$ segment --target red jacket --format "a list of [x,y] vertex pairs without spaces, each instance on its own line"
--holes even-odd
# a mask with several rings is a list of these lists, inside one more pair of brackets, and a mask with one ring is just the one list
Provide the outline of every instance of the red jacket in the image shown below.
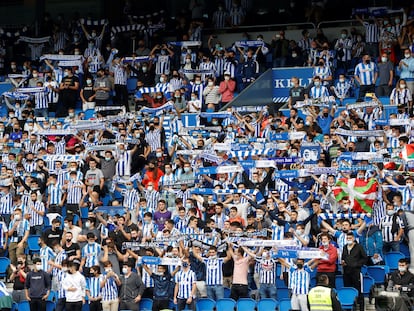
[[219,88],[219,92],[221,95],[222,96],[221,99],[222,102],[227,103],[231,101],[233,99],[234,95],[234,91],[236,86],[236,82],[234,80],[230,79],[231,80],[220,82]]
[[337,267],[337,263],[338,255],[337,249],[333,244],[329,244],[328,248],[326,249],[325,250],[324,245],[318,248],[322,250],[329,255],[328,259],[321,259],[317,267],[317,272],[335,272]]

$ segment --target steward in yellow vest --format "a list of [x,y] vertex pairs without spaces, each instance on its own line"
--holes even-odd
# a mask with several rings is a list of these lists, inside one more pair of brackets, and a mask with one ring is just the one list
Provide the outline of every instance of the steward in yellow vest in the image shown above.
[[329,280],[327,275],[323,274],[318,277],[318,285],[310,290],[308,296],[308,307],[310,311],[342,311],[341,305],[337,298],[334,290],[329,287]]

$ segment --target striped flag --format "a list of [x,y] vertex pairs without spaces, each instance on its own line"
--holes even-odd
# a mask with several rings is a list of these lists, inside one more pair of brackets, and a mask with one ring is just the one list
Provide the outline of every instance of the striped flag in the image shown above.
[[373,205],[377,196],[378,183],[375,178],[366,179],[346,178],[342,178],[337,181],[333,191],[336,201],[339,201],[348,196],[355,212],[364,212],[371,213]]
[[407,161],[410,160],[414,160],[414,144],[406,144],[403,148],[401,152],[401,158]]

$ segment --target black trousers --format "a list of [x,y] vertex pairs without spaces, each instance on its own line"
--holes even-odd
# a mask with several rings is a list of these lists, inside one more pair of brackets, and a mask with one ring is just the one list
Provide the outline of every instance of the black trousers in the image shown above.
[[55,311],[61,311],[66,310],[65,307],[66,303],[66,299],[64,298],[60,298],[57,300],[56,307]]
[[190,304],[187,304],[187,299],[177,299],[177,311],[181,311],[185,309],[189,309],[190,310],[195,311],[195,304],[193,299]]
[[167,299],[158,299],[154,297],[153,301],[152,310],[153,311],[159,311],[164,309],[168,309],[169,305],[169,300]]
[[232,284],[230,295],[230,299],[231,298],[237,301],[240,298],[248,298],[248,285],[240,284]]
[[364,303],[364,298],[361,292],[361,279],[360,277],[361,273],[360,269],[354,269],[344,268],[343,277],[344,286],[347,287],[352,287],[358,290],[359,295],[358,297],[358,301],[359,305]]
[[30,311],[46,311],[46,301],[40,298],[31,298],[31,300],[29,303],[30,307]]
[[65,306],[66,310],[67,311],[78,311],[82,309],[82,301],[78,301],[80,302],[66,302]]
[[359,93],[358,98],[358,100],[363,100],[363,99],[367,93],[375,93],[375,85],[373,84],[369,85],[360,85]]
[[121,85],[117,84],[114,86],[115,90],[115,101],[117,105],[121,106],[125,106],[127,111],[129,112],[128,97],[128,93],[127,86],[125,85]]
[[124,310],[139,311],[139,303],[132,302],[120,301],[119,310]]
[[92,311],[102,311],[102,305],[100,300],[98,301],[90,301],[89,306],[89,310]]

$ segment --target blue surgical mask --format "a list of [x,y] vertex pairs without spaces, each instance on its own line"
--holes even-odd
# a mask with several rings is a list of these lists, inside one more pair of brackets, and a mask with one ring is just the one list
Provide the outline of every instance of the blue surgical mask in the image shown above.
[[189,263],[185,262],[183,262],[182,265],[183,268],[185,268],[189,267]]

